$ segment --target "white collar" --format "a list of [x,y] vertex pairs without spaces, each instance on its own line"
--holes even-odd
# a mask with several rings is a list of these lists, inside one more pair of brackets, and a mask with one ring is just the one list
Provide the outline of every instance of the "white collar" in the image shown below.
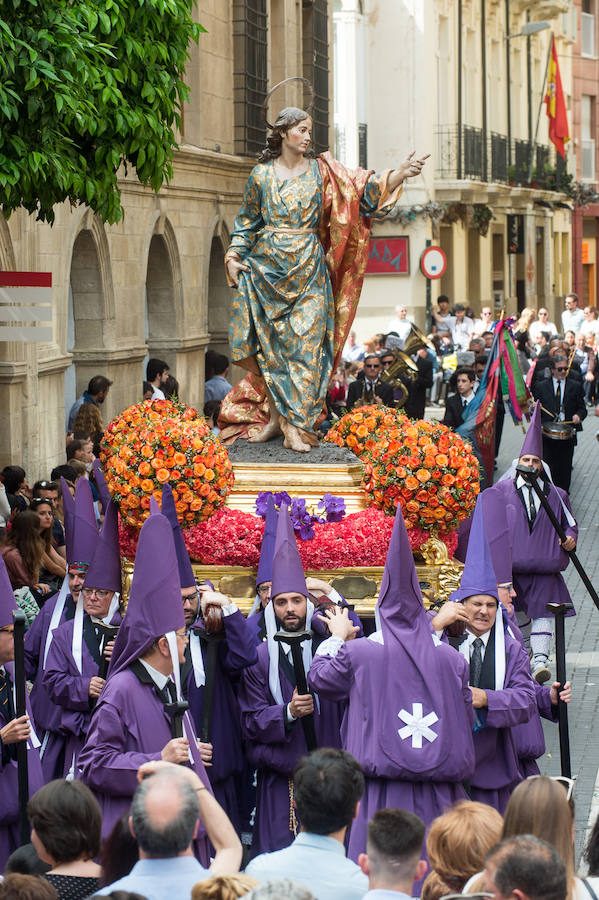
[[[467,629],[466,632],[467,634],[468,644],[470,648],[478,636],[483,642],[485,650],[486,649],[490,637],[491,629],[485,633],[481,635],[476,635],[472,632]],[[498,615],[500,612],[498,609]]]
[[474,396],[474,389],[471,389],[468,395],[459,395],[462,402],[462,404],[465,400],[468,404],[473,398]]
[[139,661],[144,667],[160,691],[163,690],[170,679],[170,677],[160,672],[140,657]]

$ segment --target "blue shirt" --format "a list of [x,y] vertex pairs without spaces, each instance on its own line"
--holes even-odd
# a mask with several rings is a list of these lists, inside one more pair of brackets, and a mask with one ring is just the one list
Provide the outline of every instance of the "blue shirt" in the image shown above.
[[107,895],[114,891],[125,891],[139,894],[150,900],[163,900],[170,897],[179,900],[189,900],[193,886],[197,883],[210,877],[211,873],[202,867],[194,856],[182,856],[165,859],[143,859],[138,861],[128,875],[96,892],[96,895]]
[[221,375],[214,376],[205,383],[204,396],[204,401],[205,403],[212,400],[222,401],[232,388],[232,385]]
[[361,900],[368,888],[368,879],[354,862],[346,858],[344,845],[334,838],[301,831],[293,843],[288,847],[278,851],[262,854],[253,859],[245,870],[247,874],[263,883],[273,879],[290,878],[297,880],[311,890],[317,900]]

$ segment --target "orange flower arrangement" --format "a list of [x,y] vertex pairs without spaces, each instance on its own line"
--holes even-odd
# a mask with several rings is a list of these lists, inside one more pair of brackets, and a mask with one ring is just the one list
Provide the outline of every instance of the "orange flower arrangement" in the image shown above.
[[369,443],[377,441],[381,432],[387,429],[409,421],[405,415],[398,411],[379,405],[370,405],[357,408],[340,418],[326,434],[325,440],[341,447],[346,447],[352,450],[360,458],[368,448]]
[[178,401],[156,400],[143,402],[127,409],[109,424],[102,440],[100,456],[110,492],[118,503],[122,518],[127,524],[139,527],[148,516],[152,495],[160,502],[162,484],[170,482],[179,520],[185,528],[209,518],[225,503],[234,481],[233,469],[226,450],[197,411]]
[[478,464],[470,445],[444,425],[421,420],[411,421],[407,419],[381,431],[376,441],[369,441],[367,451],[363,454],[364,472],[362,486],[374,505],[393,515],[399,506],[408,527],[417,527],[436,534],[444,534],[453,530],[472,512],[480,489]]

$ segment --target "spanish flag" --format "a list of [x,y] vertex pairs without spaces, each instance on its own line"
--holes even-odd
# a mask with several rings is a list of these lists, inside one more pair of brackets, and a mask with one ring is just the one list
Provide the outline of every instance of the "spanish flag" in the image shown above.
[[555,38],[552,38],[552,42],[547,81],[547,88],[545,98],[546,110],[549,121],[549,137],[559,154],[565,159],[565,142],[570,141],[565,100],[563,92],[555,42]]

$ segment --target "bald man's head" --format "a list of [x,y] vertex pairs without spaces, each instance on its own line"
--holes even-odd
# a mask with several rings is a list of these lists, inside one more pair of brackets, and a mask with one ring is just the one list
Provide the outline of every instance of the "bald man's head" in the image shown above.
[[148,777],[139,785],[133,799],[131,809],[131,826],[143,854],[150,858],[169,858],[184,854],[188,849],[195,834],[199,812],[196,790],[177,772],[164,770]]

